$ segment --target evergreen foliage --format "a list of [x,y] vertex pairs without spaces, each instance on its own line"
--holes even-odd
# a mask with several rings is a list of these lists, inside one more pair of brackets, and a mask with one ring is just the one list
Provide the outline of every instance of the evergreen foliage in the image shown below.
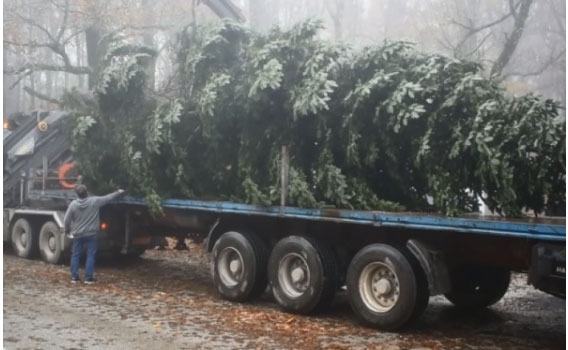
[[120,185],[126,187],[130,193],[144,195],[156,212],[163,197],[183,197],[241,201],[263,205],[278,204],[280,196],[280,151],[283,144],[289,146],[291,157],[289,187],[289,204],[306,207],[330,206],[374,210],[435,210],[451,215],[476,209],[478,195],[493,209],[508,215],[518,216],[525,207],[540,212],[565,202],[565,120],[558,115],[558,104],[530,95],[514,98],[506,95],[496,82],[482,77],[480,65],[416,51],[411,43],[388,42],[358,50],[319,39],[320,21],[309,20],[286,31],[275,28],[266,34],[259,34],[239,24],[228,21],[181,32],[176,43],[177,53],[176,92],[162,102],[148,97],[144,90],[144,62],[151,53],[115,42],[110,45],[96,89],[97,108],[80,112],[73,119],[73,144],[76,160],[87,180],[101,191]]

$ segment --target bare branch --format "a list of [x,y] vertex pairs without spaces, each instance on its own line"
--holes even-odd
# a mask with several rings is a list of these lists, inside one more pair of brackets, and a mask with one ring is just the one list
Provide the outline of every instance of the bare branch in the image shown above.
[[72,33],[64,39],[63,38],[62,45],[66,45],[73,39],[77,36],[84,33],[85,29],[83,28],[81,28],[76,31]]
[[43,47],[47,48],[51,48],[52,44],[50,43],[37,43],[33,42],[29,43],[20,43],[7,40],[3,40],[3,42],[5,45],[9,45],[22,47],[39,48],[43,48]]
[[549,2],[551,8],[554,19],[559,29],[558,33],[565,39],[566,39],[566,29],[565,25],[566,21],[565,19],[566,18],[562,19],[560,14],[563,12],[557,10],[555,4],[554,6],[554,1],[549,1],[548,4]]
[[41,93],[27,86],[23,88],[24,91],[33,96],[45,101],[49,102],[53,104],[61,105],[62,103],[58,100],[56,99]]
[[466,57],[467,57],[473,54],[479,50],[490,36],[492,36],[493,32],[490,31],[488,34],[483,37],[480,41],[477,46],[468,53],[463,56]]
[[565,56],[566,50],[565,48],[556,55],[551,55],[549,59],[545,62],[537,69],[533,71],[527,72],[512,71],[507,73],[503,75],[503,79],[513,76],[520,76],[524,77],[533,76],[537,76],[543,73],[550,67],[562,59]]
[[478,27],[474,27],[460,23],[452,19],[452,23],[461,27],[468,30],[468,31],[456,46],[458,48],[465,44],[468,39],[477,33],[484,30],[492,27],[503,22],[513,15],[511,12],[504,15],[498,19],[494,21]]
[[21,19],[24,23],[26,23],[41,30],[50,40],[55,42],[56,41],[48,30],[44,27],[35,21],[22,15],[18,13],[15,13],[17,17]]
[[33,70],[30,70],[20,75],[18,78],[9,88],[12,89],[16,86],[25,78],[29,76],[33,73]]
[[44,70],[42,71],[65,72],[77,75],[93,73],[91,67],[85,66],[63,66],[46,64],[36,63],[29,63],[24,65],[17,69],[10,69],[4,70],[4,74],[16,75],[21,74],[29,70],[34,71]]
[[69,0],[65,0],[64,15],[62,22],[62,23],[56,36],[56,40],[54,41],[60,42],[66,29],[69,15]]

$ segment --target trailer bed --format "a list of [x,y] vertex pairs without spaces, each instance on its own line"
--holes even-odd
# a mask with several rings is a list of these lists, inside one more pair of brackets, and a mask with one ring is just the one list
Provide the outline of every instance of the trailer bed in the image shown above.
[[[562,242],[566,242],[566,229],[565,218],[510,218],[483,216],[455,217],[449,217],[426,213],[401,213],[336,209],[315,209],[284,206],[264,206],[222,201],[210,201],[186,199],[165,199],[162,203],[163,209],[178,209],[218,213],[285,218],[346,223],[383,227],[404,228],[437,231],[449,231],[476,234],[480,234]],[[137,197],[127,196],[115,202],[119,204],[141,206],[146,206],[145,200]],[[43,193],[42,198],[51,198],[70,199],[74,198],[74,193],[57,191]]]

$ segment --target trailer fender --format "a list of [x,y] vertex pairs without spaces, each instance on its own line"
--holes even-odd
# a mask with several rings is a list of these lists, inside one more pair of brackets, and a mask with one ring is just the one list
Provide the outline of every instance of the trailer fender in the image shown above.
[[407,241],[406,246],[419,262],[427,278],[430,296],[438,295],[446,293],[451,290],[451,285],[448,268],[445,259],[443,252],[437,250],[418,240],[412,239]]
[[223,232],[221,231],[220,222],[220,218],[218,218],[212,225],[208,232],[206,244],[206,251],[210,253],[212,250],[216,241],[220,236]]

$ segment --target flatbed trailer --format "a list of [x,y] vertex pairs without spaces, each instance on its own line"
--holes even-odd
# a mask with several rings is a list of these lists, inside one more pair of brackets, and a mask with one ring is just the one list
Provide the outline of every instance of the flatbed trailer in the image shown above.
[[[528,272],[528,282],[539,289],[565,299],[565,264],[566,230],[564,218],[530,218],[513,220],[494,217],[450,217],[421,213],[399,213],[330,209],[314,209],[282,206],[261,206],[230,202],[181,199],[167,199],[162,202],[163,215],[152,216],[143,198],[127,196],[101,209],[106,230],[101,231],[101,239],[115,238],[122,252],[143,252],[154,235],[187,235],[206,240],[206,250],[211,253],[212,276],[219,294],[225,299],[242,302],[258,297],[270,285],[276,300],[286,312],[308,314],[328,307],[339,289],[346,286],[349,299],[353,309],[365,324],[384,329],[397,329],[419,317],[426,307],[430,296],[443,294],[458,307],[469,308],[487,307],[500,300],[509,285],[511,271]],[[64,208],[74,197],[73,191],[30,191],[26,197],[33,202],[58,203],[59,210],[54,210],[60,218]],[[60,221],[48,219],[44,208],[35,218],[35,228],[49,223],[58,225],[60,240],[65,241]],[[33,209],[12,209],[11,219],[12,231],[15,220],[25,218],[32,221]],[[62,251],[69,250],[69,244],[62,244]],[[38,222],[38,215],[44,215],[44,223]]]
[[[465,217],[457,218],[421,213],[395,213],[368,211],[300,208],[285,206],[261,206],[230,202],[177,199],[167,199],[162,202],[162,215],[152,215],[144,199],[127,196],[102,208],[100,214],[102,221],[99,237],[99,251],[114,254],[139,255],[149,248],[152,236],[174,235],[206,240],[206,250],[211,253],[211,270],[216,289],[224,299],[243,302],[259,296],[270,286],[275,299],[286,312],[309,314],[326,308],[331,304],[337,291],[346,287],[349,302],[363,323],[374,327],[391,330],[403,327],[420,316],[428,304],[429,296],[444,294],[457,307],[468,308],[487,307],[499,301],[508,289],[511,271],[528,272],[528,283],[545,292],[565,299],[566,231],[565,218],[511,219],[488,217]],[[11,243],[17,255],[26,259],[38,254],[48,263],[60,263],[69,252],[71,245],[63,230],[63,217],[68,205],[75,197],[67,171],[72,160],[69,144],[57,126],[63,118],[63,114],[40,112],[18,122],[19,127],[4,134],[4,241]]]

